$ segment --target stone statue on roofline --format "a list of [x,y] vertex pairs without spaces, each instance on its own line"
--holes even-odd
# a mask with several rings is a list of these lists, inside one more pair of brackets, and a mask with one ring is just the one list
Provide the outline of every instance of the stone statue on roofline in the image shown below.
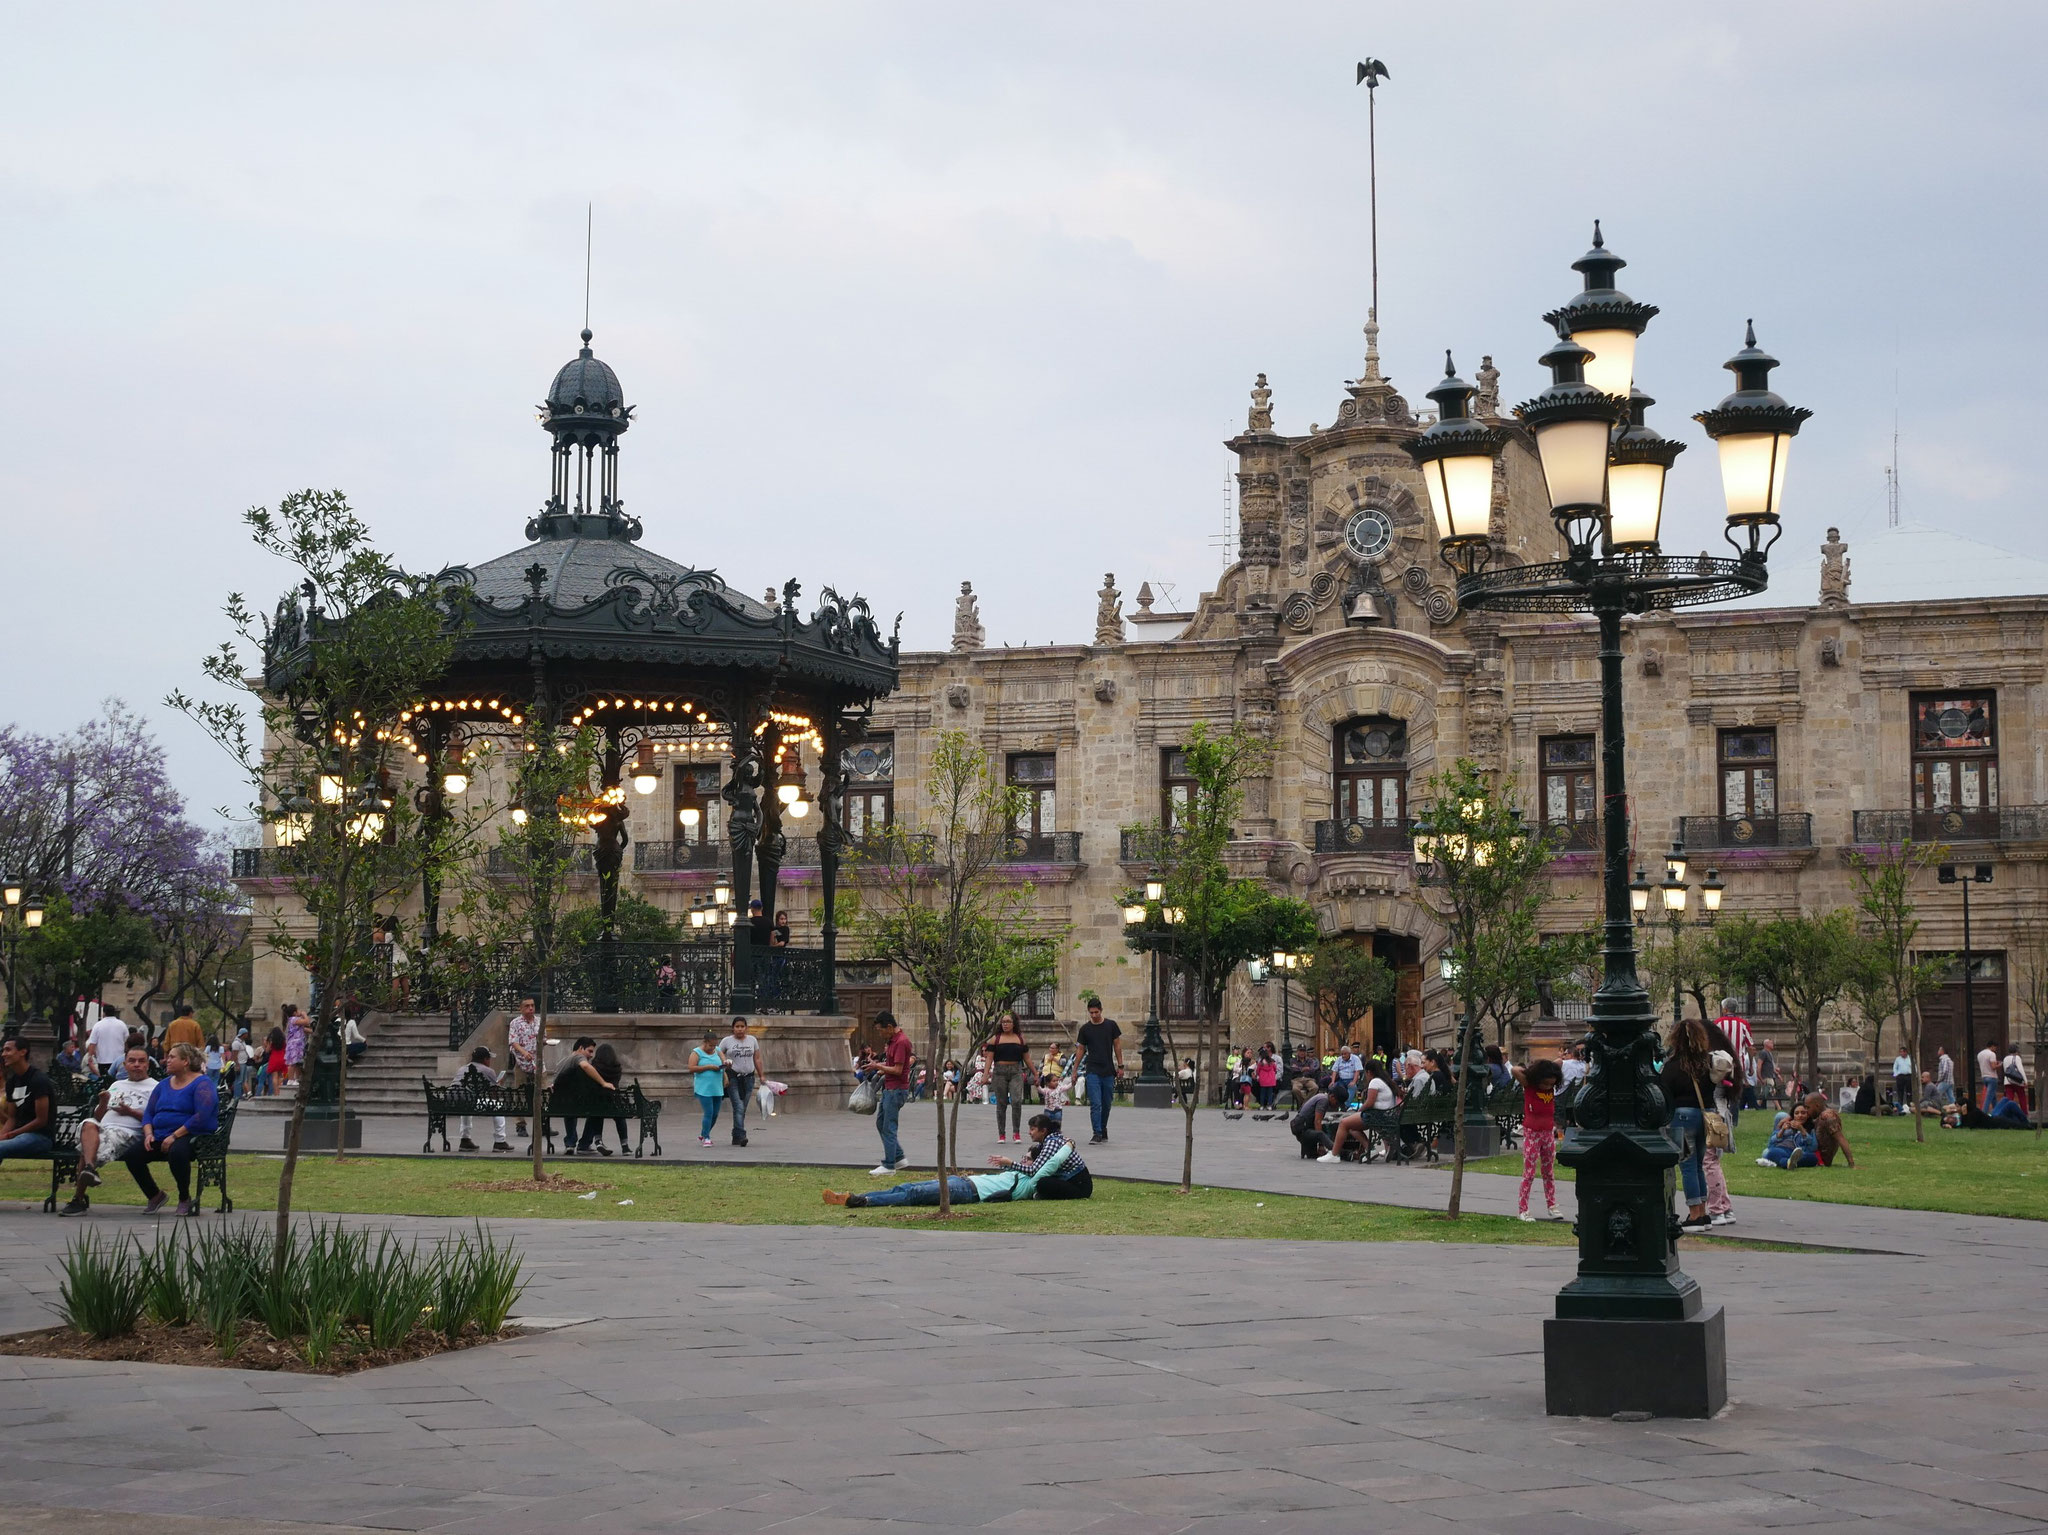
[[1841,540],[1838,528],[1829,527],[1826,542],[1821,545],[1822,561],[1820,580],[1820,605],[1824,608],[1839,609],[1849,606],[1848,589],[1851,581],[1850,564],[1846,556],[1848,546]]
[[1103,586],[1098,595],[1098,611],[1096,625],[1095,640],[1098,645],[1121,644],[1126,636],[1120,608],[1121,592],[1115,587],[1113,572],[1105,575]]
[[973,651],[985,648],[985,631],[978,613],[978,601],[969,581],[963,581],[957,599],[952,649],[957,652]]

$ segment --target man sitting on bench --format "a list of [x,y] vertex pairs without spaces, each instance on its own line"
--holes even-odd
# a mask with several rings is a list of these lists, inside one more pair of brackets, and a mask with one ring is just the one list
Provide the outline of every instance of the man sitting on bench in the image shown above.
[[58,1213],[66,1216],[85,1212],[91,1204],[86,1190],[101,1183],[98,1166],[123,1159],[140,1145],[146,1112],[158,1081],[151,1075],[149,1055],[141,1046],[134,1046],[125,1051],[124,1076],[114,1080],[98,1098],[99,1117],[80,1124],[78,1169],[73,1197]]
[[18,1037],[0,1042],[0,1074],[4,1074],[5,1103],[0,1106],[0,1162],[10,1157],[49,1158],[54,1152],[55,1102],[53,1085],[46,1074],[33,1066],[27,1044]]

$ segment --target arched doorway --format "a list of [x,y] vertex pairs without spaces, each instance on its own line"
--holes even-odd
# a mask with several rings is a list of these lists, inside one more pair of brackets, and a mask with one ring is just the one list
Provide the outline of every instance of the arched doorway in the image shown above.
[[1416,937],[1383,931],[1337,934],[1334,938],[1368,948],[1394,974],[1395,992],[1390,1004],[1368,1008],[1356,1019],[1333,1016],[1329,1008],[1310,1005],[1314,1016],[1315,1050],[1319,1057],[1331,1055],[1345,1042],[1376,1056],[1387,1057],[1400,1050],[1421,1044],[1423,1032],[1420,940]]

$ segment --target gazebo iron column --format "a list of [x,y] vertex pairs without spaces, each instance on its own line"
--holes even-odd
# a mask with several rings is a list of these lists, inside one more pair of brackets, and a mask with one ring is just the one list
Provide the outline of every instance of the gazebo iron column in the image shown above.
[[840,856],[844,838],[844,792],[847,774],[842,760],[847,732],[836,712],[827,712],[822,722],[821,790],[818,801],[820,886],[822,907],[821,938],[824,965],[817,1011],[825,1016],[838,1012],[836,992],[836,895]]
[[732,751],[728,781],[720,793],[728,807],[727,825],[732,851],[733,901],[737,920],[732,926],[732,973],[730,1004],[736,1013],[751,1013],[757,1006],[752,930],[746,921],[754,877],[756,844],[762,829],[761,803],[763,778],[760,740],[754,733],[758,703],[751,693],[742,693],[735,703],[732,719]]

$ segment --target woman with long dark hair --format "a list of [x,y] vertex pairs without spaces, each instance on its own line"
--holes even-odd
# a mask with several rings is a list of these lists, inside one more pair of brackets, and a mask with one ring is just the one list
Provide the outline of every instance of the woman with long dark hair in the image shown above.
[[1707,1023],[1697,1018],[1684,1018],[1674,1027],[1671,1048],[1661,1070],[1661,1081],[1671,1108],[1670,1132],[1677,1140],[1681,1158],[1679,1166],[1688,1213],[1681,1226],[1689,1230],[1704,1230],[1711,1224],[1705,1210],[1705,1114],[1713,1101],[1715,1078],[1711,1059],[1713,1047]]
[[[585,1069],[613,1091],[618,1088],[623,1076],[623,1065],[614,1046],[608,1041],[597,1045]],[[603,1119],[594,1116],[585,1120],[577,1150],[580,1154],[595,1149],[602,1155],[610,1156],[613,1152],[602,1143]],[[627,1149],[628,1141],[627,1119],[618,1116],[613,1121],[617,1131],[621,1153]]]
[[999,1144],[1008,1135],[1022,1141],[1023,1083],[1031,1067],[1027,1044],[1013,1012],[1005,1011],[999,1018],[987,1050],[992,1064],[989,1092],[996,1109]]

